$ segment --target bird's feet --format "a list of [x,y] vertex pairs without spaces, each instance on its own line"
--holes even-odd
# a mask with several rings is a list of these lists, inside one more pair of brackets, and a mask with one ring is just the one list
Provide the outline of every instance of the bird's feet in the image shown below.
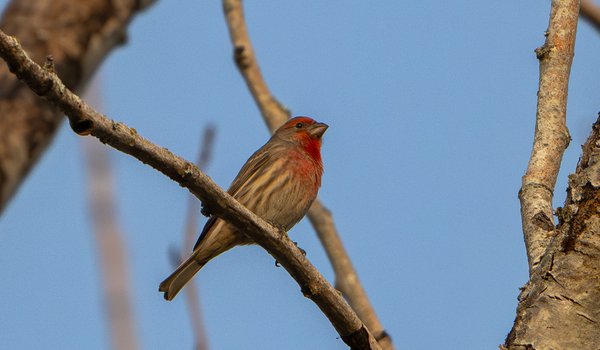
[[297,242],[293,242],[296,246],[301,252],[305,257],[307,254],[305,250],[300,247],[299,247]]
[[[305,250],[299,247],[297,242],[293,242],[296,246],[301,252],[304,255],[302,256],[306,256],[307,254]],[[275,265],[276,267],[280,267],[281,265],[276,259],[275,261]]]
[[212,215],[209,209],[202,203],[201,206],[201,214],[206,217],[210,217]]
[[281,225],[270,221],[267,221],[269,224],[276,228],[279,234],[279,238],[282,239],[286,234],[287,236],[287,232],[284,226]]

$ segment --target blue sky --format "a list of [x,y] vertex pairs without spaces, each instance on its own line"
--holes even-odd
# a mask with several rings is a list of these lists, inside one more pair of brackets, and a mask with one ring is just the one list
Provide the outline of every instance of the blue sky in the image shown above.
[[[523,243],[517,194],[532,146],[539,64],[532,51],[543,43],[549,13],[550,1],[442,2],[428,0],[419,2],[247,1],[245,7],[250,32],[264,75],[274,94],[296,115],[309,115],[330,125],[322,145],[325,170],[320,197],[333,213],[338,228],[374,306],[399,349],[490,349],[502,343],[513,322],[519,288],[527,281],[527,264]],[[220,185],[226,188],[246,159],[269,138],[267,130],[231,58],[231,48],[219,1],[160,1],[131,24],[128,45],[113,52],[101,69],[105,114],[136,128],[140,134],[188,159],[195,160],[202,128],[210,122],[218,128],[213,160],[207,173]],[[98,261],[86,200],[87,183],[81,139],[64,125],[50,148],[0,219],[0,278],[4,284],[0,306],[0,344],[7,348],[105,349],[109,347]],[[217,258],[196,275],[211,349],[346,349],[331,325],[286,273],[260,247],[240,247]],[[110,150],[117,183],[118,209],[127,247],[139,344],[144,349],[190,349],[193,341],[183,297],[167,303],[157,291],[159,282],[172,271],[166,251],[181,242],[188,191],[130,157]],[[555,193],[555,205],[562,205],[567,175],[574,170],[582,145],[599,110],[597,58],[600,54],[599,35],[585,23],[580,24],[570,86],[568,124],[573,140],[566,153]],[[308,222],[299,223],[290,233],[327,278],[333,280],[333,272]]]

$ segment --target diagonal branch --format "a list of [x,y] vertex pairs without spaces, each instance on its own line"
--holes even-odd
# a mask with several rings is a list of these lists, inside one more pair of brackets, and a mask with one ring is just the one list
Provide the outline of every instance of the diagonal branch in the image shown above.
[[223,0],[223,7],[226,18],[233,47],[234,55],[234,60],[248,87],[270,131],[274,132],[290,118],[290,112],[280,103],[276,99],[270,92],[262,75],[252,46],[250,40],[243,15],[243,8],[240,0]]
[[300,285],[302,293],[316,304],[330,321],[345,343],[353,349],[380,349],[378,343],[352,309],[337,292],[308,260],[284,232],[267,223],[243,206],[217,186],[214,182],[193,164],[154,144],[139,135],[136,130],[116,121],[111,120],[97,112],[64,86],[48,64],[43,68],[32,61],[22,49],[16,39],[0,31],[0,55],[8,64],[9,68],[35,92],[60,108],[68,117],[72,130],[81,135],[91,135],[114,148],[130,155],[161,172],[183,187],[188,189],[209,208],[212,213],[226,220],[246,234],[276,259]]
[[[308,216],[332,264],[336,278],[336,287],[341,291],[352,307],[371,332],[375,335],[381,347],[388,350],[394,349],[391,338],[384,329],[376,314],[360,281],[335,227],[330,211],[317,199],[309,211]],[[224,0],[223,5],[232,43],[234,48],[234,60],[271,132],[273,132],[290,117],[290,113],[270,92],[262,76],[248,33],[244,18],[241,0]]]
[[540,73],[534,142],[527,170],[522,179],[522,186],[519,193],[523,229],[528,257],[530,276],[539,263],[542,256],[555,232],[552,205],[553,193],[563,154],[570,141],[570,137],[566,124],[566,112],[569,76],[573,57],[579,6],[579,0],[553,0],[549,24],[544,45],[535,51],[540,63]]

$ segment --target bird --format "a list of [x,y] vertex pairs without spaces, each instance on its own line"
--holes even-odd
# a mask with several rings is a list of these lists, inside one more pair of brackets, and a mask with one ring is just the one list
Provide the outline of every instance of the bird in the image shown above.
[[[310,117],[301,116],[290,119],[277,130],[266,143],[248,159],[232,182],[227,193],[264,220],[287,232],[303,218],[316,198],[321,182],[323,167],[321,155],[322,136],[328,128],[327,124],[316,121]],[[168,277],[160,284],[159,289],[166,300],[172,300],[194,275],[209,261],[224,252],[238,245],[245,245],[254,243],[250,238],[226,221],[214,215],[209,218],[201,232],[190,257],[186,260]]]

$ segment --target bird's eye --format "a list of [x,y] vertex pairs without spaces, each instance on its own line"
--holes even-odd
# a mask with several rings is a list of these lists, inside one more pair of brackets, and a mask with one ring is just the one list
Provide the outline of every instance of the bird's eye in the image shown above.
[[302,128],[304,125],[304,124],[300,122],[298,123],[294,126],[298,129]]

